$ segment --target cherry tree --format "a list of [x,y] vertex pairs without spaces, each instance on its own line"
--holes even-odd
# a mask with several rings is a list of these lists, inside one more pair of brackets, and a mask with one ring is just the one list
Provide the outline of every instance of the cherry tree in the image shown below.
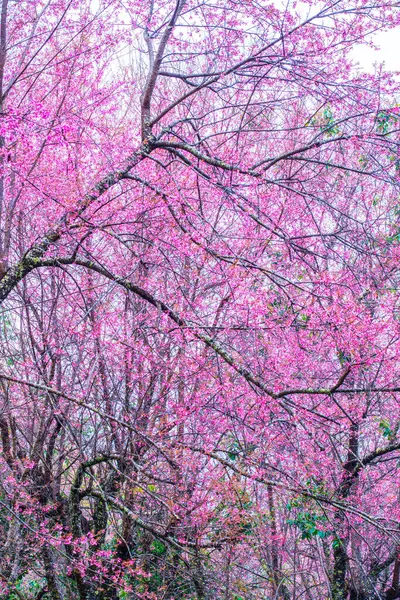
[[361,0],[273,3],[260,0],[1,1],[0,33],[0,271],[1,330],[0,593],[10,599],[267,599],[393,600],[400,597],[399,485],[400,413],[398,262],[400,256],[399,193],[399,86],[397,77],[377,65],[374,74],[365,74],[351,59],[354,46],[373,43],[373,33],[400,25],[399,3]]

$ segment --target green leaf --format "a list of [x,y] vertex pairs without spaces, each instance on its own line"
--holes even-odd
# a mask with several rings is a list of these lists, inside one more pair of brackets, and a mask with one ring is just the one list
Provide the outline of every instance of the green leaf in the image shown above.
[[152,542],[151,549],[152,547],[152,553],[156,555],[156,556],[160,556],[164,554],[166,551],[166,546],[160,541],[156,539]]
[[394,436],[394,432],[391,428],[390,423],[387,419],[382,419],[379,423],[379,428],[383,436],[387,438],[390,438]]
[[335,550],[340,548],[342,544],[341,539],[337,537],[336,536],[332,542],[332,548]]

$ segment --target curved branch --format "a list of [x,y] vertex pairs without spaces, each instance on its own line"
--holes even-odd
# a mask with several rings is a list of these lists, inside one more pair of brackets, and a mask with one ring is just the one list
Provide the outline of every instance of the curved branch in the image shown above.
[[151,46],[149,47],[150,59],[150,68],[144,90],[142,94],[141,102],[142,110],[142,139],[145,141],[151,138],[151,100],[154,89],[168,41],[174,27],[181,12],[186,0],[177,0],[174,12],[169,22],[161,39],[156,56],[152,59],[152,51]]
[[97,200],[107,191],[121,181],[126,178],[126,175],[153,150],[149,142],[141,146],[139,150],[125,160],[120,169],[111,172],[105,176],[86,194],[77,202],[74,208],[66,212],[56,225],[49,229],[42,239],[31,247],[25,254],[21,260],[9,268],[0,280],[0,304],[7,298],[10,293],[25,276],[31,271],[40,266],[40,259],[42,259],[49,247],[57,242],[70,224],[79,217]]
[[133,283],[128,279],[114,274],[106,268],[90,261],[72,257],[60,258],[37,260],[31,269],[43,267],[60,267],[75,264],[94,271],[139,297],[167,316],[182,329],[190,329],[194,337],[210,348],[250,384],[270,397],[276,400],[284,399],[291,395],[322,395],[331,396],[337,393],[345,394],[366,393],[389,393],[400,392],[400,386],[391,387],[340,388],[350,371],[350,367],[345,370],[334,385],[328,388],[300,388],[284,390],[280,392],[275,392],[266,385],[260,378],[238,362],[216,339],[199,330],[196,326],[183,318],[164,302],[158,299],[154,295]]

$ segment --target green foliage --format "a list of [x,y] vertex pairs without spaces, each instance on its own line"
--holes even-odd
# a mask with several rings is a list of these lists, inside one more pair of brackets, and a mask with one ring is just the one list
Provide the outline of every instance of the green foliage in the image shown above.
[[397,124],[399,119],[397,115],[389,111],[383,110],[378,112],[376,119],[376,125],[378,133],[386,134],[390,132],[391,128]]
[[339,537],[335,536],[332,542],[332,546],[333,550],[338,550],[342,545],[342,541]]
[[322,133],[328,137],[333,137],[339,135],[340,132],[333,114],[331,107],[328,104],[324,109],[318,112],[307,124],[318,127],[321,133]]
[[20,600],[22,595],[25,599],[26,596],[28,591],[29,593],[28,597],[36,597],[39,591],[44,587],[46,583],[46,579],[29,579],[33,575],[29,575],[29,576],[25,574],[18,579],[13,586],[14,590],[10,592],[6,598],[6,600]]
[[329,106],[324,109],[323,114],[324,121],[320,128],[328,137],[332,137],[339,134],[339,127],[335,124],[335,120],[332,112]]
[[326,522],[326,517],[308,512],[301,512],[293,519],[288,519],[287,522],[289,525],[297,527],[301,533],[301,539],[305,539],[309,540],[315,537],[324,538],[331,534],[330,532],[323,529],[318,525]]
[[234,461],[236,460],[240,453],[240,447],[237,441],[235,440],[234,440],[229,447],[227,452],[229,460]]
[[351,356],[348,354],[347,354],[341,350],[339,350],[337,354],[338,354],[338,357],[340,364],[342,367],[348,365],[351,361]]
[[392,244],[400,241],[400,227],[398,224],[400,217],[400,205],[395,206],[390,212],[390,224],[395,232],[385,238],[387,243]]
[[396,233],[386,238],[386,241],[392,244],[396,242],[400,242],[400,228],[397,228],[397,229]]
[[395,433],[392,429],[390,423],[388,419],[382,419],[379,423],[379,429],[383,437],[390,439],[391,438],[395,435]]
[[151,546],[151,550],[153,554],[157,556],[161,556],[166,553],[167,548],[165,544],[164,544],[160,541],[156,539],[152,542]]
[[[326,529],[325,525],[327,521],[327,517],[322,513],[319,505],[315,500],[304,495],[301,495],[288,502],[287,507],[289,511],[293,510],[296,514],[286,522],[291,526],[295,527],[300,531],[301,539],[305,539],[309,540],[316,537],[321,538],[326,538],[333,533]],[[324,482],[313,477],[306,480],[305,487],[312,493],[320,496],[326,494],[326,487]]]
[[254,527],[254,525],[252,522],[248,521],[244,521],[240,523],[239,528],[240,532],[245,535],[251,535],[253,531]]

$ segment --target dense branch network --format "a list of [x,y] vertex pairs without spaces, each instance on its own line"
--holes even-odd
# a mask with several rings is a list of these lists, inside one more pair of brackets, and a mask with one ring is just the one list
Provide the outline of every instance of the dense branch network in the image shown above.
[[0,24],[0,465],[0,597],[70,600],[275,599],[394,600],[400,596],[398,461],[400,446],[399,303],[399,91],[397,78],[381,69],[369,75],[352,61],[352,48],[371,41],[375,32],[400,26],[399,3],[350,1],[282,3],[193,0],[12,3],[2,0]]

